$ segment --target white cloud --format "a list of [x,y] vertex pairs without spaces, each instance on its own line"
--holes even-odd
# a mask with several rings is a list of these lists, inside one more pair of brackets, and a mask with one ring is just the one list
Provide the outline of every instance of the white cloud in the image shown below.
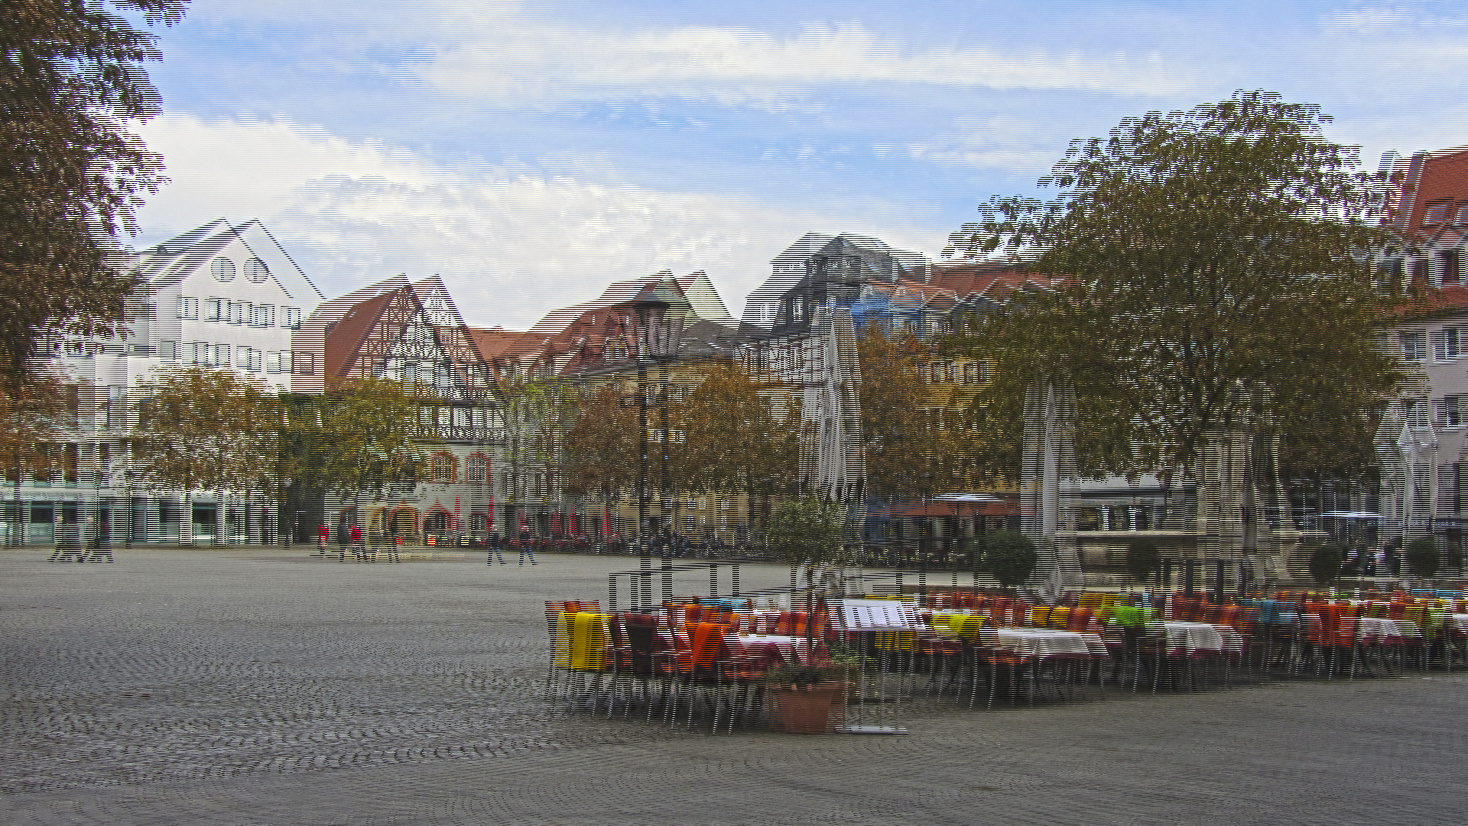
[[216,217],[261,218],[328,297],[402,272],[413,278],[442,274],[469,323],[527,327],[551,309],[595,298],[609,282],[669,269],[681,274],[700,268],[708,272],[736,317],[746,294],[766,278],[769,259],[808,230],[872,233],[898,247],[937,249],[944,236],[901,224],[873,227],[879,204],[826,214],[778,207],[745,198],[714,194],[669,192],[586,180],[569,164],[570,172],[531,172],[469,164],[443,165],[398,148],[365,145],[284,121],[244,123],[167,115],[143,129],[148,144],[166,155],[174,183],[148,204],[141,216],[146,242],[158,241]]
[[980,48],[935,47],[923,50],[908,49],[896,39],[880,37],[858,23],[809,27],[797,37],[783,39],[759,30],[735,27],[689,26],[620,33],[501,21],[479,40],[436,48],[419,69],[425,82],[446,95],[512,104],[555,97],[594,97],[648,95],[736,104],[777,102],[797,90],[829,84],[905,84],[998,89],[1079,89],[1154,95],[1174,94],[1194,87],[1196,79],[1154,57],[1139,59],[1122,55],[1101,59],[1076,54],[1060,55],[1047,52],[1006,53]]
[[881,154],[900,153],[914,159],[945,165],[997,170],[1016,173],[1044,174],[1063,155],[1064,146],[1046,145],[1039,124],[1012,116],[1000,115],[982,119],[961,119],[954,132],[930,140],[896,144],[883,144],[873,147]]

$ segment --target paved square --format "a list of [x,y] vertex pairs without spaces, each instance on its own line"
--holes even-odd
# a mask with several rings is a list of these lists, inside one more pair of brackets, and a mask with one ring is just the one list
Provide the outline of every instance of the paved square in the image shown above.
[[[546,653],[543,600],[606,597],[607,572],[635,567],[637,560],[546,555],[538,566],[485,566],[482,560],[346,564],[276,550],[118,550],[116,565],[46,563],[43,550],[0,551],[0,823],[356,824],[483,823],[691,824],[1246,823],[1458,823],[1468,808],[1467,676],[1277,684],[1195,694],[1131,697],[983,713],[943,707],[910,714],[908,737],[710,735],[562,712],[540,701]],[[745,565],[746,589],[788,581],[786,568]],[[676,590],[700,593],[707,582],[686,573]]]

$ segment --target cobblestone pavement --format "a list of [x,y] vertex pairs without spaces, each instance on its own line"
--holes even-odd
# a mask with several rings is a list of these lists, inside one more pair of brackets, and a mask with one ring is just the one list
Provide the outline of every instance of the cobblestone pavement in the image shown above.
[[[1184,823],[1435,823],[1461,820],[1467,787],[1468,676],[1295,683],[980,712],[941,707],[911,711],[907,737],[740,734],[727,738],[565,712],[539,700],[547,652],[542,601],[554,598],[605,598],[607,572],[636,566],[634,560],[543,555],[540,566],[485,566],[478,559],[373,565],[309,559],[304,552],[120,550],[115,565],[46,563],[44,551],[0,551],[0,823],[358,824],[481,823],[549,824]],[[745,588],[779,584],[788,573],[772,566],[744,566]],[[679,583],[679,592],[698,590],[697,577]]]

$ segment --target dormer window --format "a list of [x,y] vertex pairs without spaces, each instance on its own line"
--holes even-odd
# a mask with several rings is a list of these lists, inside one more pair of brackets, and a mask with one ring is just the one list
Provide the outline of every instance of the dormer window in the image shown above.
[[1452,205],[1452,201],[1442,201],[1426,205],[1427,206],[1422,223],[1426,225],[1440,224],[1446,220]]

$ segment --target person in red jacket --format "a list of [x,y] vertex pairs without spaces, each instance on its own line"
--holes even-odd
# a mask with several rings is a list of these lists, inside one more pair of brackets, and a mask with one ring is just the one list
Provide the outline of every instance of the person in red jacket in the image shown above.
[[365,551],[363,546],[361,529],[357,524],[352,524],[350,531],[350,539],[353,553],[359,560],[363,558]]
[[330,530],[327,525],[323,524],[318,531],[318,551],[320,555],[324,556],[328,544],[330,540]]

